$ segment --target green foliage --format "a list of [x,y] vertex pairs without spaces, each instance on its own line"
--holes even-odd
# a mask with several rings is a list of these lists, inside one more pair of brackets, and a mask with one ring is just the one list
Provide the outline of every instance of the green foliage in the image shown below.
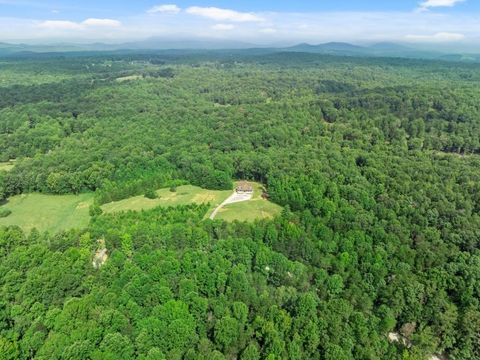
[[165,188],[157,190],[155,194],[159,195],[154,199],[148,199],[144,196],[138,196],[103,205],[102,208],[107,213],[132,210],[135,211],[148,210],[160,206],[164,207],[194,204],[210,204],[211,209],[212,209],[222,203],[227,197],[231,195],[232,191],[222,191],[208,190],[189,185],[181,185],[183,186],[175,187],[176,191],[172,193],[171,189]]
[[50,231],[54,233],[75,228],[83,228],[87,226],[89,221],[89,208],[93,201],[93,194],[67,195],[49,195],[33,193],[34,194],[24,194],[11,197],[3,206],[0,202],[0,211],[12,211],[8,217],[0,217],[0,226],[20,226],[24,231],[28,232],[35,228],[41,231]]
[[89,208],[89,215],[92,217],[98,216],[102,214],[103,212],[102,208],[96,204],[91,204]]
[[149,199],[157,199],[158,197],[158,195],[154,189],[147,189],[147,191],[146,191],[144,196]]
[[[250,54],[212,53],[180,54],[165,53],[59,56],[2,60],[0,99],[0,160],[17,159],[9,171],[0,171],[0,200],[13,214],[0,220],[0,225],[22,225],[0,227],[0,355],[7,359],[373,359],[423,359],[434,353],[445,353],[456,359],[479,359],[480,304],[480,178],[479,65],[412,60],[332,57],[312,54]],[[184,183],[231,192],[233,179],[247,179],[265,184],[268,198],[285,209],[277,217],[245,222],[203,221],[210,206],[199,201],[180,202]],[[142,199],[147,190],[165,188],[159,201],[176,198],[171,205],[141,211],[105,212],[112,201]],[[104,239],[108,259],[99,270],[91,266],[99,239]],[[387,332],[401,332],[412,345],[411,349],[388,341]],[[18,195],[27,193],[80,194],[76,197],[38,194]],[[125,82],[115,80],[128,77],[139,80]],[[248,209],[231,206],[239,212]]]
[[2,208],[0,208],[0,218],[4,218],[9,216],[12,212],[10,209]]

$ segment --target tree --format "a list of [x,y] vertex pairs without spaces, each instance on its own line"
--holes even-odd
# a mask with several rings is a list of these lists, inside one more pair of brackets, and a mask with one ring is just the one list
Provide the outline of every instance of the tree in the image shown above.
[[148,189],[145,193],[145,197],[149,199],[154,199],[158,198],[158,195],[155,190],[151,189]]

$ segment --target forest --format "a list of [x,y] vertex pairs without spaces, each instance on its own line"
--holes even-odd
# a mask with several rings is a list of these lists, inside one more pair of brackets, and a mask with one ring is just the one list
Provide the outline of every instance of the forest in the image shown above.
[[[57,195],[94,193],[90,224],[83,228],[55,232],[25,231],[18,226],[0,226],[0,359],[112,359],[235,359],[250,360],[303,359],[336,360],[364,359],[425,360],[434,355],[456,360],[480,359],[480,86],[480,64],[389,58],[346,57],[301,53],[158,52],[22,55],[0,58],[0,162],[9,166],[0,166],[0,217],[11,216],[3,207],[15,195],[34,193]],[[105,214],[100,207],[110,202],[150,193],[156,189],[188,184],[212,190],[230,190],[237,179],[262,183],[270,200],[284,208],[278,217],[252,222],[205,220],[209,205],[194,204]],[[100,263],[95,255],[102,252],[108,254]]]

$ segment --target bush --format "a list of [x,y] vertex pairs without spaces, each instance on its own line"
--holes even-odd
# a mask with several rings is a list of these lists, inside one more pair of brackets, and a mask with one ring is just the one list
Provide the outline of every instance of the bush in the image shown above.
[[12,212],[11,210],[7,209],[0,209],[0,218],[4,218],[9,216]]
[[150,189],[146,191],[144,196],[149,199],[157,199],[158,197],[158,196],[155,190],[151,189]]
[[99,205],[95,204],[94,204],[89,207],[89,215],[92,217],[100,216],[103,212],[103,211]]
[[177,186],[171,186],[170,188],[170,192],[176,192],[177,190]]

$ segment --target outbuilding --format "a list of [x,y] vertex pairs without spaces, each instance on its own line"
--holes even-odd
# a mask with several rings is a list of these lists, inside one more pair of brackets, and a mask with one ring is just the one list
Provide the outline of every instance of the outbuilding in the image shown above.
[[242,181],[237,184],[236,191],[238,193],[252,193],[253,191],[253,185],[246,181]]

